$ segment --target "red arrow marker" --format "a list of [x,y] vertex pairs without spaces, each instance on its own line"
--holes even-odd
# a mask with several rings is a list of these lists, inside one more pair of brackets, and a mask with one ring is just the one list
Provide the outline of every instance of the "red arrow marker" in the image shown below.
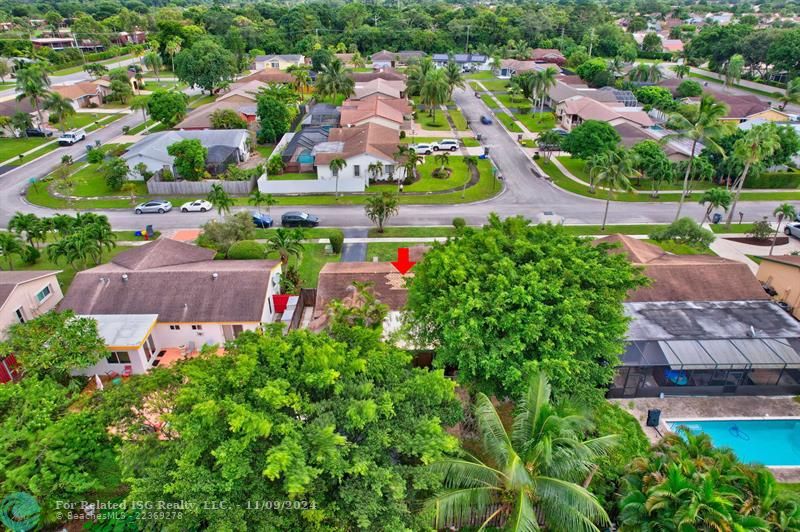
[[397,269],[399,273],[406,274],[416,263],[409,260],[409,248],[398,248],[398,258],[396,262],[391,262],[392,265]]

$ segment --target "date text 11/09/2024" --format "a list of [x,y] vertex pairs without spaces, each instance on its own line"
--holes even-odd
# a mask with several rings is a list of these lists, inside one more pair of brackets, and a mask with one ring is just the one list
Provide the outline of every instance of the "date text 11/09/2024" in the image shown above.
[[239,507],[249,510],[305,510],[318,508],[315,501],[301,500],[259,500],[247,501],[243,504],[232,504],[228,501],[218,500],[210,500],[208,501],[121,501],[61,502],[57,503],[58,510],[88,510],[92,511],[113,510],[129,511],[146,510],[168,510],[177,511],[198,509],[205,510],[224,510]]

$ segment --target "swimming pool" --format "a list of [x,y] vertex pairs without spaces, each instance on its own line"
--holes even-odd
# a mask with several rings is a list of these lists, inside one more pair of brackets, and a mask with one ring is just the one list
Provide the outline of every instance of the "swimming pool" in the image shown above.
[[666,423],[672,431],[676,430],[678,426],[684,425],[694,433],[704,432],[710,436],[715,446],[731,448],[742,462],[754,462],[769,466],[800,466],[800,418],[782,419],[738,419],[716,420],[671,420]]

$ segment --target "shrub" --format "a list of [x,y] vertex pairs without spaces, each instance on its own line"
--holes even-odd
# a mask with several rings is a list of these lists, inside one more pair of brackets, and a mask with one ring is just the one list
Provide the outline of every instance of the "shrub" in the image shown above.
[[226,255],[228,259],[243,260],[263,259],[265,256],[265,249],[263,244],[253,240],[244,240],[233,243],[229,248]]
[[333,252],[337,254],[341,253],[343,245],[344,237],[343,233],[340,232],[336,234],[329,237],[329,242],[331,246]]
[[760,240],[766,240],[770,238],[773,233],[773,229],[765,217],[764,219],[753,222],[753,227],[751,232],[747,233],[748,237]]
[[267,171],[268,175],[273,174],[279,174],[283,173],[284,168],[284,164],[281,157],[278,155],[270,158],[267,163]]
[[27,245],[24,249],[22,253],[22,259],[26,265],[34,265],[39,259],[41,255],[40,251],[36,247],[31,245]]
[[658,241],[663,241],[670,240],[686,244],[697,247],[707,247],[710,243],[714,241],[715,237],[711,231],[701,228],[699,224],[690,218],[684,217],[674,222],[665,228],[656,230],[650,233],[649,237],[653,240]]
[[406,138],[406,133],[403,129],[402,131],[401,129],[399,138],[402,139]]
[[676,94],[680,97],[690,97],[699,96],[702,92],[702,87],[697,81],[691,80],[685,80],[676,88]]
[[123,134],[128,134],[130,130],[130,126],[126,126],[128,125],[124,126],[123,126],[122,130]]
[[174,176],[172,172],[169,168],[163,168],[160,173],[160,177],[161,181],[168,182],[174,181]]
[[464,218],[460,217],[456,217],[452,219],[452,224],[456,230],[460,231],[464,229],[466,226],[466,222]]
[[94,164],[102,163],[105,157],[105,153],[101,150],[92,148],[88,151],[87,156],[87,162]]
[[280,284],[281,292],[285,294],[297,294],[301,288],[302,280],[295,265],[289,265],[283,273],[283,274],[280,278]]
[[539,153],[538,152],[534,154],[533,157],[534,160],[540,160],[540,158],[541,158]]
[[439,167],[434,169],[432,173],[432,177],[439,179],[445,179],[449,178],[450,174],[450,172],[445,168],[444,168]]

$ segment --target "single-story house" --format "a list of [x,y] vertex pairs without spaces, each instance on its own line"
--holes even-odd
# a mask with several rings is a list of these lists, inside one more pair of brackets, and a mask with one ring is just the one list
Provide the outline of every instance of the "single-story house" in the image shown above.
[[559,49],[552,49],[536,48],[531,51],[530,59],[538,63],[551,63],[560,66],[566,62],[566,59]]
[[238,80],[237,85],[253,81],[258,81],[267,84],[273,83],[280,84],[294,84],[296,77],[292,74],[278,69],[270,68],[265,68],[255,72]]
[[436,65],[441,67],[446,65],[451,60],[460,66],[465,70],[490,70],[490,59],[488,56],[481,54],[453,54],[455,55],[441,54],[432,54],[432,60]]
[[[363,125],[331,129],[327,141],[316,145],[311,152],[319,180],[329,180],[338,177],[342,178],[363,179],[366,187],[367,179],[385,180],[393,177],[396,165],[394,155],[397,151],[400,141],[398,129],[371,122]],[[329,166],[333,159],[343,159],[347,164],[345,168],[335,174]],[[382,171],[376,176],[370,175],[368,171],[369,165],[376,162],[382,163]]]
[[86,39],[77,40],[72,37],[43,37],[39,38],[34,38],[30,39],[34,49],[43,48],[49,48],[53,50],[58,51],[70,48],[78,48],[84,51],[99,51],[104,48],[103,44],[99,42]]
[[412,61],[420,59],[426,55],[425,52],[413,50],[408,50],[397,52],[392,52],[385,50],[383,50],[370,56],[370,60],[372,64],[373,68],[382,68],[400,66],[405,65]]
[[88,82],[80,82],[73,84],[63,84],[50,86],[50,90],[70,100],[76,109],[98,106],[102,104],[106,96],[111,92],[109,88],[95,82],[86,81]]
[[[620,136],[622,145],[629,148],[643,141],[650,140],[661,143],[664,136],[668,133],[664,130],[657,130],[650,128],[641,127],[627,122],[622,122],[613,126]],[[661,145],[662,149],[670,160],[675,162],[689,160],[691,153],[691,142],[681,139],[672,139]],[[694,152],[698,153],[702,151],[703,147],[699,143]]]
[[405,98],[406,94],[406,82],[401,80],[386,80],[379,78],[365,82],[356,82],[354,88],[353,94],[350,99],[359,100],[374,95],[390,98]]
[[[132,170],[140,163],[144,163],[149,171],[155,173],[167,168],[175,175],[174,157],[168,154],[167,149],[171,145],[186,139],[198,139],[208,150],[207,165],[212,173],[220,173],[230,164],[237,164],[248,159],[250,154],[250,136],[248,130],[208,130],[184,130],[159,132],[148,135],[142,140],[130,147],[122,157]],[[142,177],[137,172],[131,171],[130,179],[134,180]]]
[[76,370],[75,375],[103,375],[111,372],[141,374],[170,358],[192,355],[204,345],[223,345],[245,331],[257,330],[261,324],[273,322],[276,313],[272,295],[279,293],[281,262],[274,260],[236,260],[214,261],[215,251],[162,237],[156,241],[119,253],[111,262],[78,273],[60,307],[97,320],[101,335],[105,338],[109,353],[107,358],[88,368]]
[[413,111],[406,99],[384,98],[377,95],[374,95],[358,100],[349,99],[344,101],[340,109],[340,125],[345,126],[354,126],[372,123],[397,129],[408,128],[409,119]]
[[555,68],[557,72],[561,72],[561,67],[555,63],[543,63],[530,60],[502,59],[500,65],[500,67],[497,71],[498,78],[505,79],[511,78],[512,76],[531,71],[542,71],[549,67]]
[[654,122],[646,112],[637,107],[611,106],[597,101],[591,98],[583,96],[573,96],[558,104],[555,110],[555,114],[560,126],[569,132],[574,127],[588,120],[597,120],[606,122],[613,126],[625,122],[641,127],[648,127],[653,126]]
[[374,70],[371,72],[349,72],[348,74],[356,83],[363,82],[368,82],[377,79],[406,81],[408,79],[406,75],[397,71],[390,67],[383,67]]
[[[771,107],[770,103],[753,94],[738,95],[717,91],[710,91],[706,90],[705,92],[712,94],[716,100],[727,105],[728,113],[720,120],[731,121],[739,123],[749,120],[764,119],[773,122],[785,122],[790,120],[790,115],[777,109]],[[699,103],[699,97],[684,99],[689,103]]]
[[350,67],[354,66],[353,60],[356,54],[353,53],[334,53],[335,58],[342,62],[345,67]]
[[573,83],[569,76],[560,76],[556,81],[555,85],[551,86],[545,99],[545,105],[554,110],[559,104],[572,97],[577,96],[583,96],[610,105],[617,105],[620,103],[615,93],[611,91],[590,88],[584,84],[581,80],[579,84]]
[[284,70],[291,66],[301,66],[305,64],[305,56],[298,54],[274,54],[270,55],[259,55],[254,58],[253,69],[257,71],[263,70],[268,68],[273,69]]
[[[0,271],[0,340],[5,340],[7,336],[7,329],[13,325],[31,320],[55,308],[62,299],[63,295],[57,277],[60,271],[42,270],[40,271]],[[15,357],[11,355],[4,356],[0,355],[0,384],[15,380],[18,376]]]
[[231,90],[221,95],[212,103],[200,107],[190,112],[182,121],[175,125],[175,129],[212,129],[211,115],[218,110],[229,109],[236,112],[249,123],[254,123],[257,119],[257,92],[268,84],[258,81],[250,81],[243,83],[238,83],[232,86]]
[[29,98],[25,97],[20,100],[13,98],[12,99],[0,102],[0,116],[5,116],[10,117],[19,112],[27,114],[35,114],[36,110],[32,101]]

